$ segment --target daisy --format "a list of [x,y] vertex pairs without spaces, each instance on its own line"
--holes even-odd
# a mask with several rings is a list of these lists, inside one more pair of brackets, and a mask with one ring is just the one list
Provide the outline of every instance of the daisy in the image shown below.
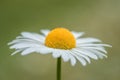
[[111,47],[111,46],[107,44],[103,44],[102,45],[101,40],[94,38],[88,37],[90,38],[82,38],[84,32],[79,32],[69,31],[68,29],[62,28],[56,28],[52,30],[41,30],[41,34],[28,32],[22,32],[20,36],[19,36],[14,40],[11,42],[7,44],[10,45],[10,49],[15,49],[16,51],[10,55],[13,55],[17,53],[21,52],[21,55],[26,55],[34,52],[42,54],[52,54],[53,57],[58,59],[62,58],[64,62],[70,61],[71,65],[74,66],[76,64],[77,60],[84,66],[88,63],[92,62],[91,61],[90,59],[92,59],[96,60],[100,58],[102,59],[103,58],[108,56],[106,54],[107,52],[104,47]]

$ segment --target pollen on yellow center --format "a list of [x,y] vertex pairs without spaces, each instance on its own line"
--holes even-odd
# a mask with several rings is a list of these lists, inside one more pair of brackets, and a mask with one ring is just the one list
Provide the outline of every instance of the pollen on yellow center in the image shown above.
[[45,41],[45,45],[51,48],[61,49],[65,49],[65,50],[74,48],[76,45],[76,41],[73,35],[68,29],[62,28],[57,28],[53,29],[51,32],[50,31],[46,37]]

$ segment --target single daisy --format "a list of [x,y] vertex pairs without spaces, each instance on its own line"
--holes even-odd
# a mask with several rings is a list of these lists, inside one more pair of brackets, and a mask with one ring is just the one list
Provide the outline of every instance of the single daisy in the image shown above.
[[94,59],[96,60],[100,58],[102,59],[103,58],[108,56],[106,54],[107,52],[104,47],[111,47],[111,46],[107,44],[103,44],[102,45],[101,40],[94,38],[88,37],[90,38],[82,38],[84,32],[80,32],[70,31],[68,29],[62,28],[56,28],[52,30],[40,30],[41,34],[28,32],[22,32],[20,36],[19,36],[14,40],[11,42],[7,44],[10,45],[10,49],[14,49],[17,50],[13,53],[11,54],[13,55],[17,53],[21,52],[21,55],[26,55],[34,52],[42,54],[53,54],[51,55],[55,58],[57,58],[61,57],[65,62],[70,61],[71,65],[74,66],[76,64],[77,60],[84,66],[88,63],[92,62],[90,60],[90,59]]

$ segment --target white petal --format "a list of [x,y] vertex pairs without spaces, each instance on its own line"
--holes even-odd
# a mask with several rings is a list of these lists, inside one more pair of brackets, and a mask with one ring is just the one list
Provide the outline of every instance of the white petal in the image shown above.
[[85,49],[77,49],[75,50],[82,54],[90,57],[96,60],[99,58],[93,53],[92,52]]
[[61,52],[60,54],[57,50],[54,49],[52,53],[53,57],[56,58],[57,58],[61,56]]
[[24,50],[21,54],[22,55],[26,55],[36,51],[35,48],[28,48]]
[[42,32],[46,37],[50,31],[51,30],[41,30],[41,34]]
[[76,39],[80,37],[85,33],[83,32],[76,32],[72,31],[72,33]]
[[74,57],[71,53],[73,52],[69,51],[70,54],[69,55],[71,64],[73,67],[76,63],[76,59]]
[[61,56],[64,62],[67,62],[69,59],[69,53],[68,55],[67,50],[54,49],[53,54],[52,54],[54,58],[57,58]]
[[107,53],[107,52],[104,47],[82,47],[80,48],[86,49],[90,49],[97,50],[102,52]]
[[85,47],[94,47],[92,46],[101,47],[101,46],[112,47],[110,45],[106,44],[81,44],[76,46]]
[[61,55],[62,59],[63,57],[64,62],[66,62],[70,59],[69,56],[69,55],[66,50],[62,50]]
[[61,52],[61,56],[64,62],[68,61],[67,60],[67,57],[65,52],[63,51],[59,51],[60,54]]
[[11,56],[16,54],[17,53],[21,52],[23,50],[17,50],[11,54]]
[[99,51],[95,50],[91,50],[90,48],[90,52],[91,51],[95,54],[100,58],[103,59],[103,57],[106,57],[107,59],[107,55],[104,54]]
[[29,39],[16,39],[8,43],[8,45],[15,44],[15,43],[28,42],[33,42],[33,40]]
[[23,32],[20,34],[25,38],[33,39],[34,40],[40,41],[42,40],[40,39],[45,40],[45,37],[41,35],[35,33]]
[[70,53],[74,56],[74,57],[78,59],[78,62],[79,60],[84,67],[86,65],[86,61],[81,57],[77,55],[73,52]]
[[30,47],[38,47],[42,46],[34,43],[18,43],[13,45],[9,48],[11,49],[15,49],[13,48],[17,49]]
[[54,51],[52,50],[54,49],[48,48],[42,47],[44,48],[40,48],[36,49],[36,52],[38,52],[42,54],[48,54]]
[[96,42],[101,42],[101,40],[94,38],[79,38],[81,39],[77,39],[77,44],[89,43]]
[[30,47],[32,48],[28,48],[22,52],[22,55],[25,55],[30,53],[35,52],[42,54],[48,54],[52,52],[52,49],[51,49],[44,47]]
[[90,61],[89,57],[80,53],[78,53],[80,52],[75,49],[72,49],[73,52],[77,55],[84,58],[87,62],[88,61],[89,64],[90,62]]
[[16,39],[24,38],[23,37],[23,36],[17,36]]

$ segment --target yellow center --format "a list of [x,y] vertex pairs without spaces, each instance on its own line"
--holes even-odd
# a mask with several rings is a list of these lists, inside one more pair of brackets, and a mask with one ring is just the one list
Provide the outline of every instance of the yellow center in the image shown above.
[[61,49],[65,49],[65,50],[74,48],[76,45],[76,41],[72,33],[68,30],[64,28],[56,28],[54,29],[50,32],[49,33],[46,37],[45,41],[45,45],[51,48]]

